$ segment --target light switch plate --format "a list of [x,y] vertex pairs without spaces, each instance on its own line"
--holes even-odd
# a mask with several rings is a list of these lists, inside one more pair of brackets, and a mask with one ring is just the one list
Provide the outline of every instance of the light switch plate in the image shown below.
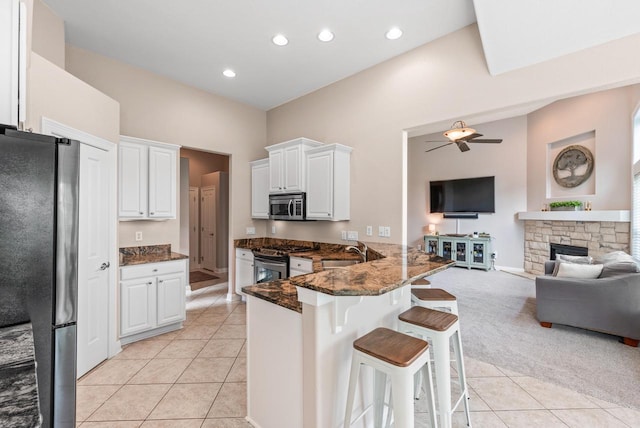
[[380,237],[384,237],[385,235],[385,230],[384,226],[379,226],[378,235]]
[[246,230],[246,234],[249,235],[255,235],[256,233],[255,227],[247,227]]
[[343,240],[347,240],[347,231],[341,231],[341,239]]
[[390,237],[391,235],[390,228],[389,226],[385,226],[384,229],[384,236],[386,237]]
[[366,235],[368,236],[372,236],[373,234],[373,230],[372,226],[368,225],[367,227],[366,225]]
[[356,231],[349,231],[348,230],[347,235],[348,240],[354,241],[358,240],[358,232]]
[[271,232],[272,234],[276,234],[276,226],[272,226],[271,228]]

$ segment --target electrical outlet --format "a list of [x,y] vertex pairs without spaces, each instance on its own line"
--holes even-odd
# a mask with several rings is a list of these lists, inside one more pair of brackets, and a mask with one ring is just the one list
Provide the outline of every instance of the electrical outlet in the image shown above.
[[348,234],[347,239],[353,241],[357,241],[358,239],[358,232],[356,231],[348,231],[347,234]]
[[390,237],[391,235],[390,228],[389,226],[385,226],[384,229],[384,237]]
[[254,235],[256,234],[256,230],[255,227],[246,227],[246,234],[249,235]]
[[341,239],[346,241],[347,239],[347,231],[341,231]]
[[373,230],[372,226],[368,225],[367,227],[366,225],[366,235],[368,236],[372,236],[373,234]]
[[378,235],[380,237],[384,237],[385,235],[385,230],[384,226],[379,226]]
[[271,228],[271,232],[272,234],[276,234],[276,226],[272,226]]
[[141,241],[143,240],[142,231],[136,231],[135,234],[135,240],[137,241]]

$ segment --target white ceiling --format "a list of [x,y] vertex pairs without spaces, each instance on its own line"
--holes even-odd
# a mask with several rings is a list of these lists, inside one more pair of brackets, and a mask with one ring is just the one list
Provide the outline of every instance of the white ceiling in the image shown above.
[[[198,88],[267,110],[363,70],[475,22],[476,14],[489,69],[492,74],[505,72],[549,59],[640,31],[640,3],[636,0],[533,0],[525,1],[483,0],[226,0],[42,0],[65,21],[67,43],[152,71]],[[335,32],[335,39],[328,43],[317,41],[317,33],[325,27]],[[401,28],[405,34],[398,40],[388,40],[383,36],[392,25]],[[270,40],[278,32],[290,38],[286,47],[275,46]],[[223,77],[222,70],[232,68],[238,75],[233,79]]]

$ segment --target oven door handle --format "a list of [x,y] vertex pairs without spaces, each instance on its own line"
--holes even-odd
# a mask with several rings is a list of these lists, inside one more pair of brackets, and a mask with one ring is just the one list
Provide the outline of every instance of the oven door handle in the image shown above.
[[288,213],[290,217],[293,216],[292,207],[293,203],[293,199],[290,199],[288,205]]
[[262,261],[255,261],[256,267],[263,267],[272,270],[278,271],[281,269],[286,268],[286,264],[282,263],[274,263]]

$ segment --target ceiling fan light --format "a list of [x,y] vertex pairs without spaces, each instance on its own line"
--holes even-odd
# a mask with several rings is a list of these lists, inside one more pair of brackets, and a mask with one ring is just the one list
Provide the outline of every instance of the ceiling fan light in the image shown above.
[[458,121],[453,124],[451,129],[442,134],[451,141],[455,141],[475,133],[477,131],[472,128],[466,127],[466,124],[462,121]]

